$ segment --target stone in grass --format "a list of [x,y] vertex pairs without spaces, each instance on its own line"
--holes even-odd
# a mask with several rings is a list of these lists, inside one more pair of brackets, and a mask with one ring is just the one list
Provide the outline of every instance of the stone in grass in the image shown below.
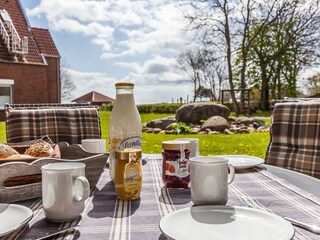
[[174,134],[176,133],[172,130],[165,130],[165,134]]
[[220,132],[216,131],[212,131],[208,132],[209,135],[220,134]]
[[161,132],[161,129],[159,128],[154,128],[153,131],[153,133],[157,134]]
[[230,127],[229,123],[228,122],[225,118],[218,116],[214,116],[210,118],[201,126],[201,131],[208,129],[212,130],[210,131],[215,131],[222,132],[226,129],[229,129]]
[[233,134],[233,132],[226,128],[224,131],[225,134]]
[[169,117],[158,119],[153,120],[147,123],[146,126],[150,128],[161,128],[159,129],[164,130],[168,127],[167,126],[177,122],[174,116],[169,116]]
[[239,118],[235,121],[237,121],[237,124],[242,124],[247,126],[255,124],[257,126],[256,128],[260,127],[258,126],[263,126],[265,125],[265,121],[262,118],[256,117],[247,118],[249,117],[242,117],[244,118]]
[[248,129],[241,129],[240,128],[239,133],[250,133],[250,130]]

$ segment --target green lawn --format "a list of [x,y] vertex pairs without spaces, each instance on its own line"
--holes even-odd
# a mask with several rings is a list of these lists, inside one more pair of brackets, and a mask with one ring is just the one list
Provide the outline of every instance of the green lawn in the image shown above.
[[[232,135],[221,134],[213,135],[185,135],[181,134],[177,135],[154,134],[142,133],[143,145],[143,153],[161,153],[161,142],[167,140],[172,140],[179,137],[195,137],[200,139],[200,155],[238,154],[243,154],[261,157],[264,158],[266,149],[268,145],[270,137],[269,133],[234,134]],[[101,111],[101,116],[102,138],[108,139],[108,121],[109,123],[110,112],[105,111]],[[141,119],[143,123],[147,122],[154,119],[173,115],[171,114],[141,114]],[[6,142],[5,133],[5,123],[0,121],[0,142]]]
[[0,122],[0,142],[6,142],[6,138],[5,127],[5,122]]

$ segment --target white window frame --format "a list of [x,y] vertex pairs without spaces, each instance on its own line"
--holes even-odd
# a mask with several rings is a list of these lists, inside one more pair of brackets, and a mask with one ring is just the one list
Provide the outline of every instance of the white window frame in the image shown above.
[[[12,79],[0,79],[0,87],[10,87],[10,102],[8,103],[12,103],[13,97],[13,90],[14,80]],[[4,104],[3,106],[0,102],[0,109],[4,109]]]

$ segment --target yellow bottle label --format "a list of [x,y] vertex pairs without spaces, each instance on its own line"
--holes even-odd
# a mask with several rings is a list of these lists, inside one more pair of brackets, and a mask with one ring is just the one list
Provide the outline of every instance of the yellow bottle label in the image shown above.
[[141,166],[140,162],[136,162],[132,161],[127,164],[126,163],[124,174],[124,190],[125,188],[126,197],[130,199],[138,199],[140,195],[142,182],[142,173]]

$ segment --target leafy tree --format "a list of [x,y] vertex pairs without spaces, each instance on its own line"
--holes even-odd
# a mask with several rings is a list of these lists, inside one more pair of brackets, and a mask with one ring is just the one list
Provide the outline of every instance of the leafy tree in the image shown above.
[[[269,97],[280,99],[285,96],[292,97],[296,97],[298,93],[297,86],[298,74],[304,67],[309,66],[316,61],[318,56],[320,31],[317,27],[320,23],[319,1],[307,2],[300,0],[290,1],[288,0],[283,2],[283,7],[278,9],[278,18],[260,32],[252,48],[249,53],[249,57],[251,62],[250,69],[248,72],[248,77],[251,81],[251,83],[259,85],[261,90],[261,109],[266,111],[269,107]],[[255,24],[259,27],[259,22]]]
[[233,106],[233,110],[237,112],[244,109],[245,104],[245,93],[241,92],[239,107],[233,90],[237,88],[244,89],[250,87],[261,88],[261,109],[268,110],[270,97],[279,98],[283,96],[296,97],[298,76],[302,68],[309,66],[317,61],[319,56],[319,27],[320,21],[319,0],[218,0],[199,0],[190,2],[194,12],[186,14],[190,28],[195,34],[195,39],[214,56],[226,59],[227,73]]

